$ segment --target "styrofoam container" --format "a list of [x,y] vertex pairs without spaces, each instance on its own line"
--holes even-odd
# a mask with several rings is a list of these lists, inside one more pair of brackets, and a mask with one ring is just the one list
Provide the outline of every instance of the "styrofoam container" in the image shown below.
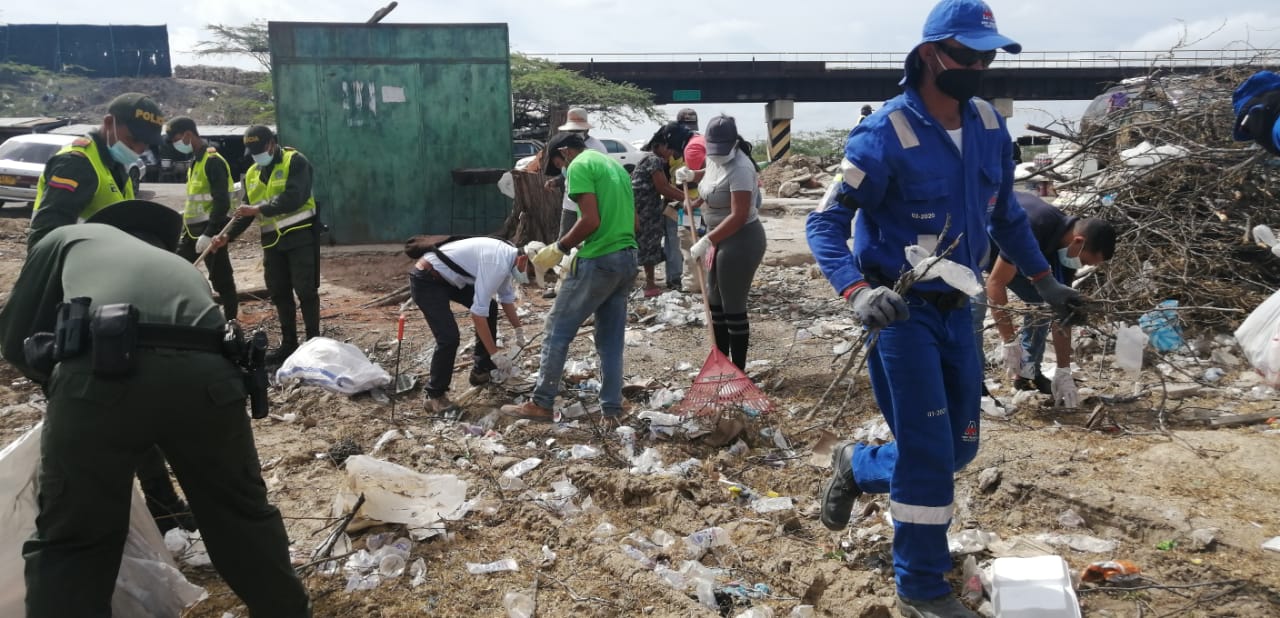
[[997,558],[992,565],[992,602],[997,618],[1082,618],[1068,565],[1060,556],[1046,555],[1029,558]]

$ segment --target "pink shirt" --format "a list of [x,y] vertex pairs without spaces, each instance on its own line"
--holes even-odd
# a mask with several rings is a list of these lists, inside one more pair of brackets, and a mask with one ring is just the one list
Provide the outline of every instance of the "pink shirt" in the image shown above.
[[699,170],[704,169],[706,157],[706,145],[705,136],[698,134],[690,138],[686,145],[683,158],[687,167],[692,170]]

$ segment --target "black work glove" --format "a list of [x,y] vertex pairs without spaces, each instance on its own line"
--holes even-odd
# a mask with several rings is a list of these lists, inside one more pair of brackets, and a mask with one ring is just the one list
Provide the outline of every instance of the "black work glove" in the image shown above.
[[1046,275],[1033,284],[1040,297],[1053,309],[1056,319],[1065,326],[1071,326],[1085,322],[1085,316],[1082,295],[1076,290],[1059,282],[1050,275]]
[[1280,114],[1280,88],[1257,96],[1248,102],[1240,116],[1236,120],[1236,129],[1251,138],[1259,145],[1273,154],[1280,155],[1280,146],[1275,143],[1273,132]]

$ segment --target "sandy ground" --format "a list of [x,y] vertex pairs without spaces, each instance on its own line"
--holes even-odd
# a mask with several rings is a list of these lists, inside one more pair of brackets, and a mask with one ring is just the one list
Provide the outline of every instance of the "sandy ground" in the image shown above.
[[[467,516],[447,523],[448,534],[414,544],[411,557],[426,561],[426,581],[414,588],[407,575],[384,581],[375,589],[346,592],[348,574],[306,574],[317,616],[503,616],[503,596],[515,590],[536,600],[538,616],[733,616],[755,605],[785,616],[800,604],[814,605],[818,616],[889,616],[894,592],[884,496],[863,496],[848,532],[830,533],[817,520],[817,495],[829,471],[821,438],[828,432],[844,438],[874,427],[879,415],[862,374],[810,419],[806,415],[845,360],[832,352],[853,337],[848,316],[806,260],[802,214],[766,218],[771,250],[752,291],[752,360],[768,360],[751,371],[775,403],[776,412],[745,421],[744,450],[712,446],[704,439],[656,439],[634,415],[640,448],[653,447],[667,466],[696,457],[680,475],[633,474],[614,434],[595,430],[588,416],[576,424],[536,425],[489,417],[492,410],[530,388],[520,381],[488,387],[467,403],[460,422],[426,416],[417,390],[397,397],[394,423],[390,406],[366,395],[347,397],[298,386],[273,390],[273,414],[296,414],[294,422],[254,422],[271,498],[285,515],[297,563],[306,563],[331,526],[333,498],[347,480],[326,454],[338,442],[351,441],[367,453],[389,428],[412,434],[385,444],[376,456],[423,473],[456,475],[468,483],[467,498],[479,500]],[[1042,397],[1023,401],[1009,418],[984,418],[982,448],[976,461],[957,475],[957,512],[952,530],[979,529],[1010,539],[1072,534],[1115,543],[1102,554],[1041,542],[1078,572],[1093,561],[1120,558],[1135,562],[1146,578],[1133,589],[1083,587],[1080,598],[1086,616],[1280,616],[1280,554],[1262,551],[1261,543],[1280,534],[1280,435],[1263,425],[1207,430],[1202,417],[1275,411],[1274,395],[1253,399],[1251,373],[1243,366],[1225,366],[1227,377],[1184,399],[1165,400],[1165,387],[1203,372],[1190,360],[1168,360],[1170,377],[1150,368],[1143,376],[1144,395],[1123,404],[1133,388],[1098,350],[1080,355],[1080,375],[1094,394],[1076,411],[1053,410]],[[395,247],[325,248],[322,293],[325,336],[352,342],[388,370],[394,365],[396,305],[362,310],[361,305],[404,285],[408,261]],[[626,370],[634,412],[653,408],[649,402],[661,387],[687,388],[707,354],[706,332],[699,324],[657,326],[667,300],[633,303]],[[654,567],[627,556],[621,543],[639,546],[648,559],[677,571],[686,557],[683,543],[655,549],[636,539],[662,529],[677,539],[712,525],[728,530],[730,542],[702,556],[700,563],[717,569],[718,611],[700,606],[694,591],[672,588]],[[7,443],[40,419],[40,393],[5,364],[0,382],[0,440]],[[0,291],[8,292],[22,264],[26,215],[6,207],[0,220]],[[247,611],[210,568],[184,567],[189,578],[209,589],[210,597],[186,614],[199,617],[247,616]],[[410,310],[401,371],[424,379],[432,341],[424,321]],[[241,289],[261,287],[260,252],[251,238],[232,249]],[[795,508],[760,514],[729,490],[726,481],[793,499]],[[566,479],[577,489],[575,514],[552,508],[536,497]],[[498,480],[501,470],[529,456],[544,462],[523,477],[527,490],[504,490]],[[529,288],[523,294],[531,335],[540,331],[550,302]],[[269,303],[249,300],[241,305],[245,323],[275,328]],[[519,571],[471,576],[464,565],[515,558]],[[351,533],[353,549],[360,549],[374,532],[403,533],[403,527],[391,525]],[[595,459],[560,458],[578,444],[596,445],[606,453]],[[587,362],[593,355],[590,337],[580,337],[570,359]],[[1000,480],[980,490],[979,474],[991,468]],[[468,387],[460,368],[451,393],[458,398]],[[981,566],[1003,549],[993,547],[975,554]],[[534,372],[537,354],[524,353],[525,371]],[[1208,546],[1191,537],[1215,528]],[[679,311],[697,315],[691,295]],[[1013,394],[1003,385],[995,395],[1008,402]],[[570,390],[589,405],[590,390]],[[544,545],[558,557],[544,564]],[[959,588],[961,557],[951,579]],[[1096,408],[1099,423],[1084,427]],[[1071,509],[1084,523],[1062,515]]]

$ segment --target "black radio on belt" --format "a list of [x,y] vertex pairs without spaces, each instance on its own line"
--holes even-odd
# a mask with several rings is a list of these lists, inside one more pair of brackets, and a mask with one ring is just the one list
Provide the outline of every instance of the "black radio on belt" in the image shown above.
[[65,360],[78,356],[84,352],[89,345],[91,299],[87,297],[78,297],[59,304],[56,309],[57,314],[54,334],[53,353],[55,361]]
[[265,418],[269,413],[269,400],[268,396],[269,382],[266,369],[265,357],[268,344],[266,331],[259,330],[253,333],[244,349],[241,365],[244,372],[245,384],[249,396],[251,417],[255,419]]

